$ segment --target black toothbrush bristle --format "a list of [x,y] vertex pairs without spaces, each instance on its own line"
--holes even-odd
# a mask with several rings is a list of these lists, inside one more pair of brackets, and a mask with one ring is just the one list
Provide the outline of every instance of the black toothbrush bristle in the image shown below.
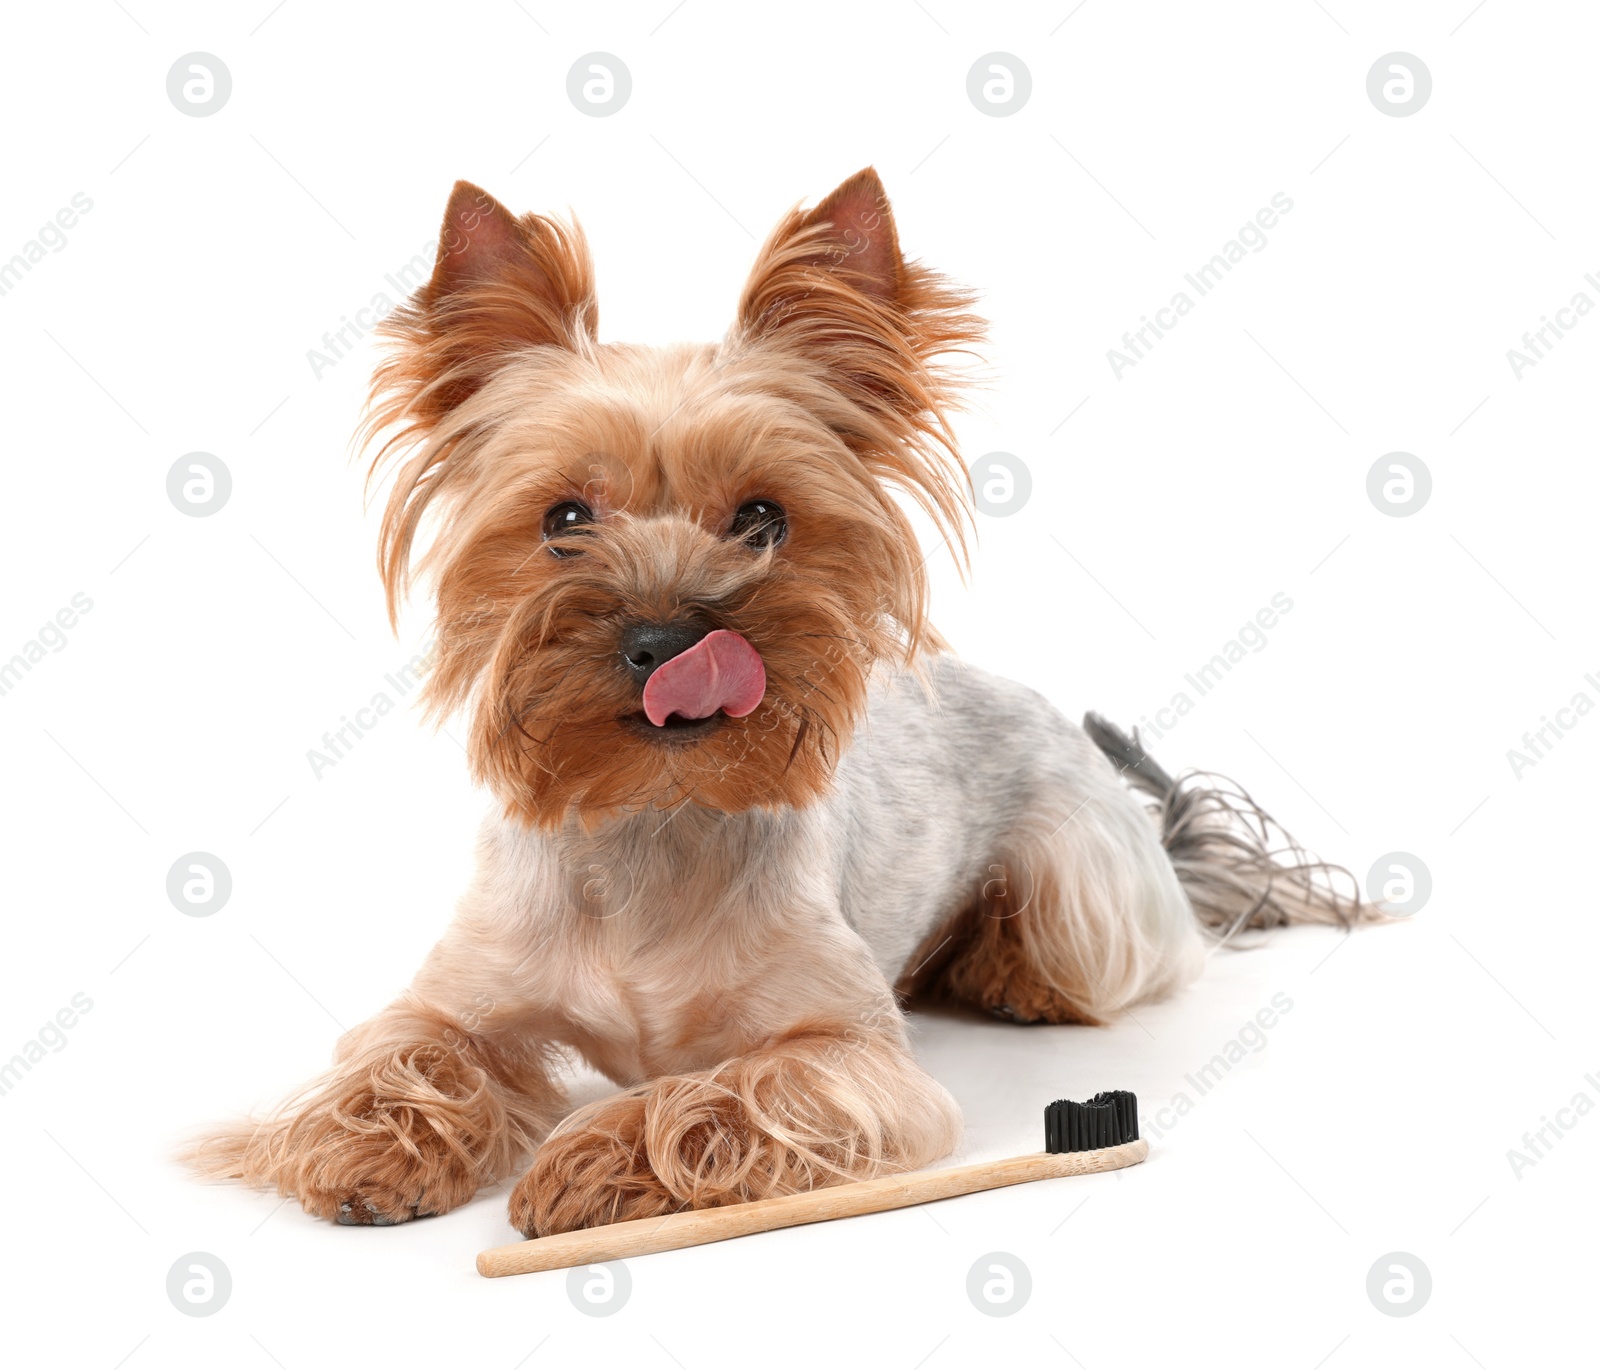
[[1059,1100],[1047,1105],[1045,1112],[1046,1152],[1056,1153],[1091,1151],[1122,1144],[1138,1139],[1137,1099],[1131,1091],[1100,1092],[1086,1102]]

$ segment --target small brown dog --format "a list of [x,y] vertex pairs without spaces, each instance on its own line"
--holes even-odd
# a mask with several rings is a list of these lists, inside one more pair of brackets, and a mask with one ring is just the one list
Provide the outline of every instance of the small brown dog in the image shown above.
[[[379,551],[392,617],[406,589],[425,516],[432,534],[419,561],[437,596],[439,653],[426,688],[434,714],[470,710],[472,768],[498,801],[480,837],[477,875],[448,931],[402,998],[341,1041],[332,1071],[271,1117],[209,1137],[192,1154],[203,1173],[270,1185],[340,1223],[387,1224],[452,1209],[532,1160],[510,1198],[511,1223],[528,1235],[780,1194],[937,1161],[958,1141],[955,1103],[912,1059],[899,996],[935,992],[1023,1021],[1095,1023],[1186,982],[1201,967],[1203,935],[1302,919],[1345,921],[1371,911],[1326,885],[1296,847],[1274,861],[1271,823],[1240,793],[1168,777],[1130,740],[1091,717],[1087,735],[1031,691],[959,665],[926,622],[925,558],[893,490],[910,495],[960,548],[967,491],[948,420],[956,383],[939,359],[981,339],[968,297],[902,254],[880,179],[869,169],[779,225],[760,253],[725,342],[658,349],[598,343],[592,268],[578,228],[508,210],[465,182],[451,196],[432,280],[384,325],[395,350],[378,374],[369,433],[398,464]],[[625,1089],[566,1117],[560,1067],[572,1050]]]

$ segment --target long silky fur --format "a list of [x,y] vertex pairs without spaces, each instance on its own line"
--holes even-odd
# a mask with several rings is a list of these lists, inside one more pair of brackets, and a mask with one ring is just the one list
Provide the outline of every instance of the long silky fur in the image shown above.
[[1147,796],[1165,848],[1200,923],[1219,943],[1230,943],[1245,929],[1264,930],[1301,922],[1345,926],[1383,919],[1382,912],[1362,899],[1358,880],[1345,868],[1312,856],[1236,782],[1211,772],[1189,771],[1174,779],[1145,751],[1136,728],[1131,737],[1096,713],[1088,713],[1083,720],[1084,730],[1135,790]]
[[203,1179],[240,1181],[293,1198],[318,1218],[336,1219],[352,1193],[346,1177],[354,1166],[364,1175],[365,1214],[356,1214],[356,1222],[386,1224],[457,1207],[484,1186],[513,1173],[530,1155],[564,1107],[560,1091],[548,1082],[554,1054],[546,1044],[492,1043],[408,994],[385,1012],[343,1037],[334,1067],[266,1114],[210,1129],[180,1149],[180,1159]]
[[949,1094],[915,1079],[916,1066],[902,1048],[874,1036],[829,1034],[800,1034],[707,1071],[658,1077],[649,1084],[587,1105],[567,1117],[541,1146],[531,1174],[514,1192],[510,1211],[513,1225],[531,1238],[604,1222],[626,1221],[689,1208],[702,1209],[787,1195],[925,1166],[956,1145],[960,1117]]
[[[850,179],[812,211],[791,211],[758,253],[729,334],[720,346],[650,349],[597,342],[593,267],[579,226],[532,213],[517,218],[478,188],[459,182],[446,212],[435,276],[381,326],[391,351],[377,372],[362,444],[375,448],[369,482],[394,469],[382,522],[379,561],[393,621],[415,573],[433,584],[439,647],[422,692],[433,720],[470,708],[472,769],[522,820],[555,830],[575,811],[584,822],[686,799],[725,811],[812,803],[823,794],[861,710],[874,662],[913,670],[945,644],[928,621],[927,559],[893,489],[918,503],[962,562],[971,513],[950,423],[962,379],[948,358],[972,350],[984,333],[968,294],[902,254],[879,180],[868,170]],[[758,715],[726,721],[686,774],[687,755],[607,745],[637,691],[625,674],[607,670],[618,620],[697,612],[745,636],[763,656],[769,690]],[[783,488],[794,534],[783,557],[755,560],[719,535],[717,508],[736,484]],[[556,565],[541,546],[539,513],[578,496],[608,508],[575,557]],[[660,506],[711,474],[727,484],[667,521]]]
[[[509,1199],[511,1221],[528,1236],[757,1199],[934,1164],[958,1142],[960,1110],[915,1058],[889,975],[940,975],[946,991],[1016,1019],[1095,1023],[1189,981],[1205,963],[1201,926],[1225,942],[1242,929],[1370,916],[1242,792],[1204,775],[1173,780],[1131,739],[1091,716],[1088,739],[1035,693],[949,661],[927,617],[927,562],[903,500],[915,501],[964,560],[968,481],[947,418],[959,399],[948,356],[970,351],[983,332],[967,294],[902,254],[882,185],[869,168],[810,210],[790,213],[763,246],[723,343],[652,348],[598,342],[593,267],[577,224],[511,212],[473,185],[458,183],[445,216],[433,279],[383,324],[388,343],[365,432],[375,485],[390,478],[378,558],[392,616],[416,576],[437,602],[437,654],[421,693],[434,714],[468,713],[471,768],[500,802],[480,834],[477,875],[409,991],[341,1041],[331,1070],[268,1116],[215,1129],[188,1154],[198,1171],[274,1189],[322,1218],[383,1225],[456,1208],[534,1156]],[[701,622],[744,636],[767,672],[762,706],[681,746],[640,729],[638,684],[617,649],[624,624]],[[780,499],[789,531],[780,551],[756,551],[734,536],[737,509],[755,497]],[[561,1076],[573,1051],[623,1089],[568,1116]],[[580,498],[595,516],[578,531],[545,530],[549,511]],[[1138,799],[1101,764],[1097,744],[1156,806],[1165,855]],[[899,684],[920,663],[937,696]]]

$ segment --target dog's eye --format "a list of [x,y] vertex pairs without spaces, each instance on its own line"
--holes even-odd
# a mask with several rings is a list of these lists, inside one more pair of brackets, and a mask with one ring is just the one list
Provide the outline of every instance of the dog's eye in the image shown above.
[[779,505],[768,499],[758,499],[745,502],[735,514],[728,534],[759,550],[775,547],[785,539],[788,529],[785,513]]
[[[580,533],[595,522],[593,511],[586,504],[576,501],[564,501],[553,506],[544,516],[542,527],[543,538],[547,541],[564,537],[569,534]],[[555,545],[549,549],[555,556],[562,557],[578,555],[582,549],[577,547]]]

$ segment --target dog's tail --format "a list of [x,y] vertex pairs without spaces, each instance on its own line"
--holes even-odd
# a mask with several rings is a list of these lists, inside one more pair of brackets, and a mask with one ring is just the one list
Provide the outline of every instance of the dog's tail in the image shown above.
[[1345,868],[1318,860],[1304,849],[1235,782],[1208,772],[1188,772],[1174,780],[1145,750],[1135,729],[1132,737],[1097,714],[1088,713],[1082,723],[1086,733],[1135,790],[1149,797],[1166,851],[1202,926],[1221,942],[1231,941],[1243,929],[1266,929],[1293,923],[1316,923],[1346,926],[1383,919],[1385,915],[1362,898],[1359,881]]

